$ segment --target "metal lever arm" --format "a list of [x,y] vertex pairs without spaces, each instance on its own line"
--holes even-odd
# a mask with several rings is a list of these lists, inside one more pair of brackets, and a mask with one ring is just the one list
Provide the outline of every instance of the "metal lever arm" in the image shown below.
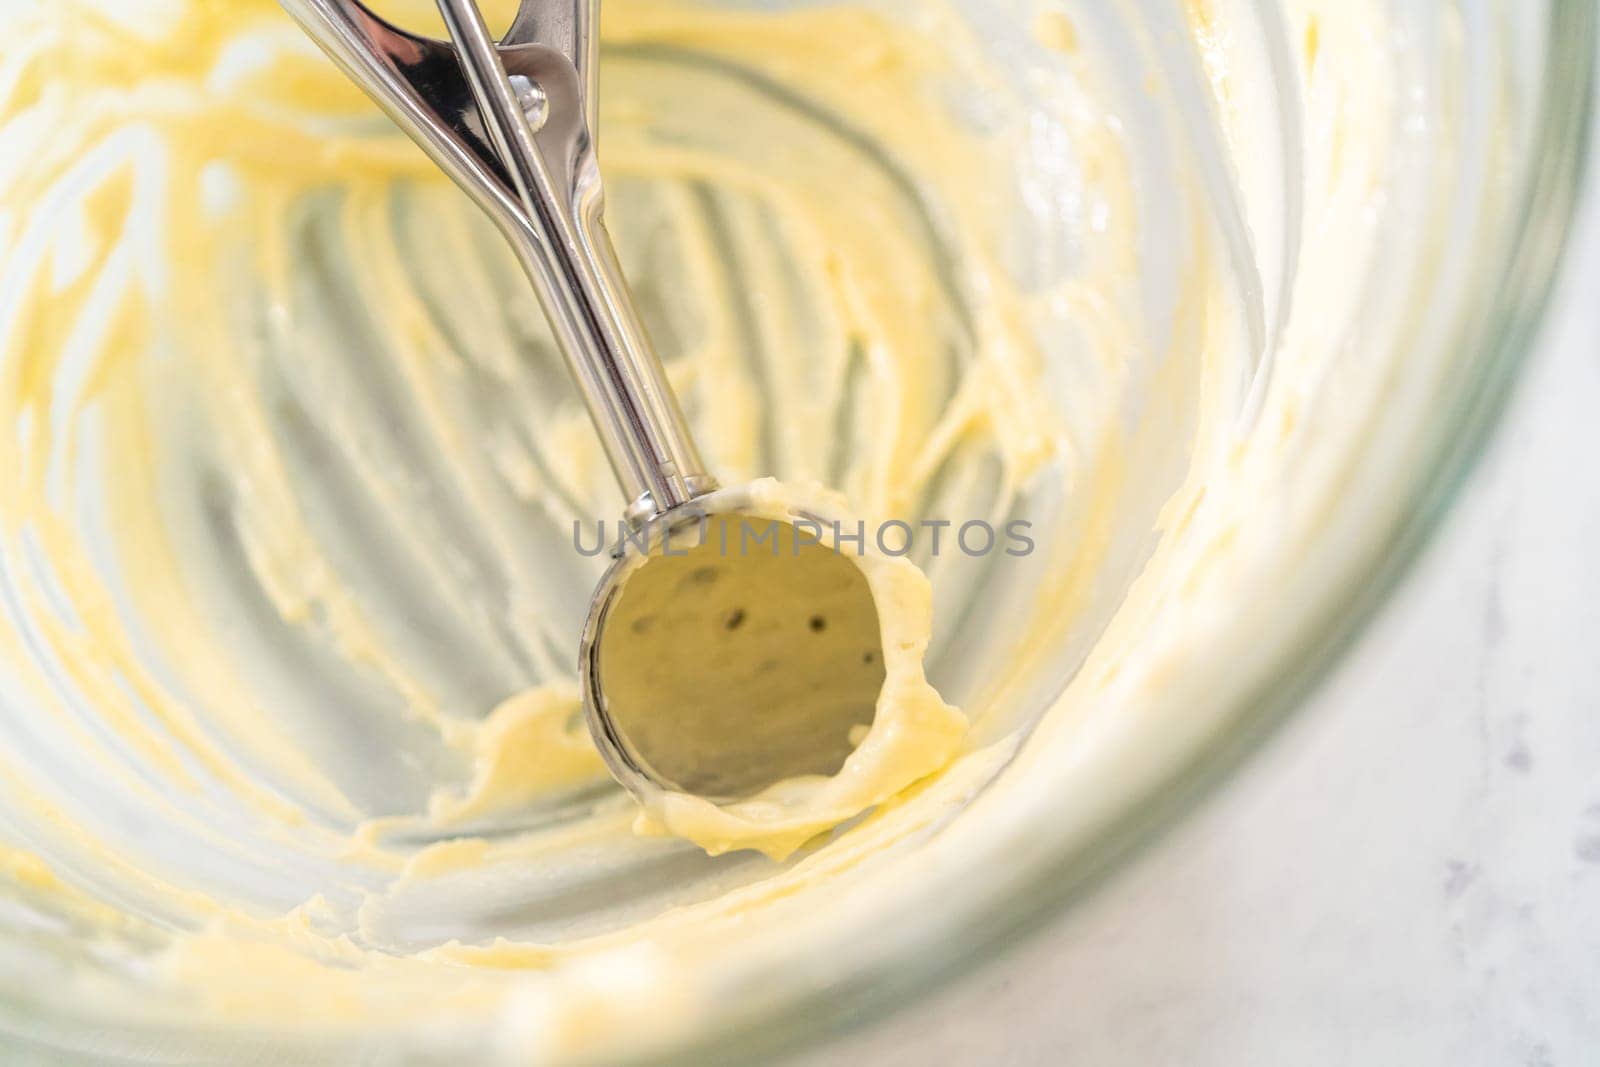
[[[525,3],[504,43],[495,44],[473,0],[436,0],[455,45],[407,33],[380,19],[357,0],[280,0],[307,31],[499,225],[537,289],[548,320],[582,394],[624,493],[630,519],[641,522],[715,489],[689,434],[680,408],[636,312],[602,220],[603,197],[593,138],[595,0]],[[549,31],[551,42],[530,39]]]

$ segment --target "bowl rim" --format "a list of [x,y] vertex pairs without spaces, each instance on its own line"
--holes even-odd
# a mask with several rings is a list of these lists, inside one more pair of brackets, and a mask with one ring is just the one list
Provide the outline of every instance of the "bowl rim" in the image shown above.
[[1176,826],[1181,815],[1203,802],[1320,687],[1421,559],[1475,471],[1502,420],[1548,316],[1583,196],[1593,135],[1600,8],[1590,0],[1552,0],[1542,78],[1536,83],[1538,127],[1528,152],[1533,164],[1522,184],[1520,209],[1513,214],[1509,255],[1484,288],[1502,295],[1487,317],[1491,326],[1477,347],[1475,379],[1466,387],[1454,422],[1416,469],[1418,491],[1399,507],[1363,562],[1351,565],[1343,596],[1331,598],[1304,625],[1319,638],[1312,649],[1285,650],[1261,683],[1218,720],[1227,723],[1123,816],[1098,829],[1086,845],[1068,844],[1031,865],[1028,875],[972,897],[960,922],[940,924],[937,951],[919,941],[879,954],[848,975],[774,1008],[757,1010],[726,1029],[708,1031],[626,1062],[689,1067],[732,1056],[739,1062],[768,1060],[820,1049],[906,1009],[1008,954],[1098,889]]

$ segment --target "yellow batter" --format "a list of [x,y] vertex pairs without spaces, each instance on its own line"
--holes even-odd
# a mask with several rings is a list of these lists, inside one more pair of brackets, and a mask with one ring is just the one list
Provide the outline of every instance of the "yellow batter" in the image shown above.
[[[268,0],[4,0],[0,79],[0,784],[0,904],[0,941],[43,959],[98,959],[24,983],[0,969],[0,997],[44,997],[117,1024],[224,1040],[265,1030],[285,1041],[377,1034],[378,1046],[517,1061],[636,1051],[764,1011],[764,991],[822,985],[866,944],[888,944],[970,882],[1002,880],[1033,839],[1025,811],[1086,828],[1215,722],[1181,712],[1249,666],[1260,637],[1195,661],[1244,595],[1258,604],[1324,572],[1296,565],[1338,498],[1347,454],[1383,395],[1392,414],[1428,391],[1348,354],[1383,224],[1406,48],[1381,49],[1391,12],[1381,0],[785,4],[770,12],[673,0],[605,0],[600,133],[610,224],[648,325],[718,477],[828,486],[862,519],[1029,520],[1039,545],[1026,559],[923,549],[906,564],[874,563],[890,685],[844,768],[755,811],[662,796],[646,815],[610,781],[584,730],[573,675],[577,636],[602,561],[574,552],[571,526],[617,514],[612,478],[519,271],[491,227]],[[422,2],[382,9],[422,27]]]

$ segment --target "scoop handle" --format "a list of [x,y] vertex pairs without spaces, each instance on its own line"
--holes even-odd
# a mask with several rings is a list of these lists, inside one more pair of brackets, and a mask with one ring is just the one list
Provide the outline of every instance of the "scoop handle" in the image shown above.
[[598,0],[534,0],[524,3],[505,43],[495,43],[474,0],[437,0],[452,42],[421,37],[393,27],[356,0],[280,0],[311,36],[498,224],[530,279],[623,491],[630,521],[640,524],[717,488],[706,471],[663,367],[640,320],[603,221],[603,194],[593,136],[594,46]]

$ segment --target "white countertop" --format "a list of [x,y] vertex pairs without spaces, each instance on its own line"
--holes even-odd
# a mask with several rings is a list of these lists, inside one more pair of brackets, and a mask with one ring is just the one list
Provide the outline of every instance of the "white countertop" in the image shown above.
[[1591,173],[1590,194],[1551,316],[1506,420],[1452,515],[1398,593],[1311,701],[1196,810],[1027,948],[972,975],[956,987],[805,1062],[921,1066],[950,1064],[1229,1067],[1371,1064],[1411,1067],[1559,1067],[1600,1064],[1600,176]]

